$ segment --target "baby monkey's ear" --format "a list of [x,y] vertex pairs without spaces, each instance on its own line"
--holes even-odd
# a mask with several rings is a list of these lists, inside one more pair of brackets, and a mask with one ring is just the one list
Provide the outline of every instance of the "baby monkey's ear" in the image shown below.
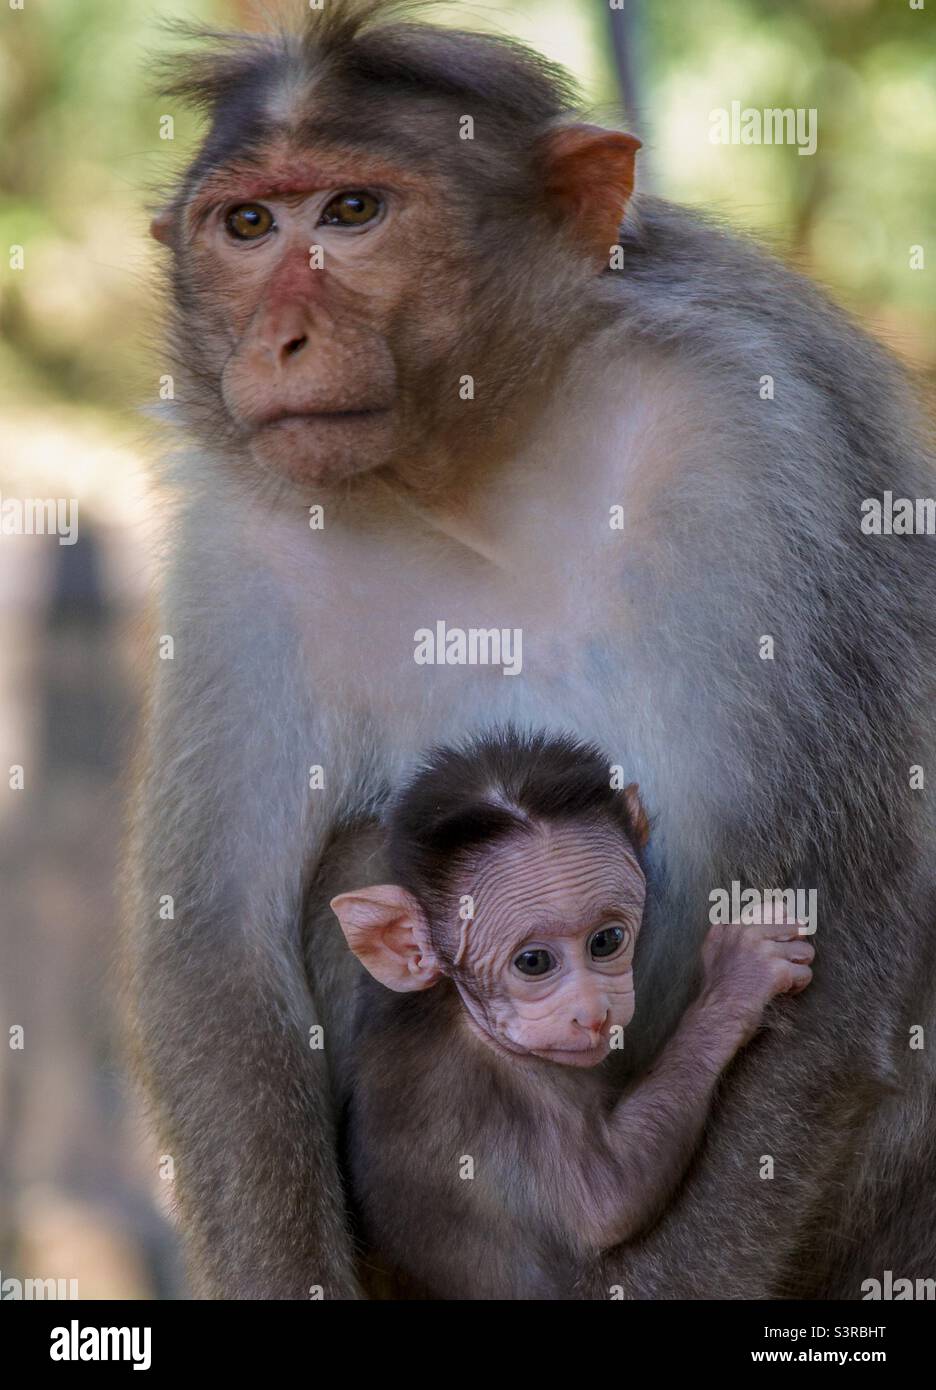
[[331,900],[330,906],[338,918],[350,948],[373,977],[390,989],[406,992],[425,989],[435,984],[441,976],[438,959],[432,949],[428,924],[416,900],[404,889],[395,885],[379,885],[341,894]]
[[648,842],[650,829],[649,821],[639,796],[639,787],[637,783],[631,783],[623,789],[623,794],[631,816],[634,840],[637,847],[642,849]]

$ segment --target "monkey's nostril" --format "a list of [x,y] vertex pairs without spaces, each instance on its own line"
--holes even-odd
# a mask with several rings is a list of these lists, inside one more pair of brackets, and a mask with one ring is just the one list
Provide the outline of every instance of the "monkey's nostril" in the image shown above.
[[608,1011],[606,1010],[600,1019],[596,1016],[583,1019],[576,1019],[578,1026],[591,1035],[598,1037],[602,1032],[608,1017]]
[[308,340],[307,335],[303,335],[292,339],[285,344],[283,350],[283,356],[288,357],[296,354],[307,344]]

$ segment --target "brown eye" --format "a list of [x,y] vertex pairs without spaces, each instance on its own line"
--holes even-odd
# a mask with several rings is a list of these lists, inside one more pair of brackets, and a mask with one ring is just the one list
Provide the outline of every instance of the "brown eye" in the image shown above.
[[529,976],[540,976],[550,972],[555,963],[554,958],[547,950],[539,948],[524,951],[518,954],[514,961],[515,968],[522,974]]
[[626,937],[625,930],[619,926],[611,926],[597,930],[590,939],[589,946],[590,955],[594,959],[606,959],[613,956],[621,949]]
[[353,191],[339,194],[330,201],[322,213],[319,225],[328,225],[340,227],[350,227],[363,225],[373,220],[381,210],[381,201],[369,192]]
[[264,236],[276,226],[272,211],[265,206],[255,203],[246,203],[231,209],[226,215],[225,226],[230,235],[240,240],[254,240]]

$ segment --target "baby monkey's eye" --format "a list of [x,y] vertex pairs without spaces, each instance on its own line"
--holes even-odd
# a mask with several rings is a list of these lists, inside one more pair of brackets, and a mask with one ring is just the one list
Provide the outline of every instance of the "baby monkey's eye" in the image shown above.
[[514,965],[519,972],[528,976],[540,976],[549,972],[554,966],[554,959],[548,951],[542,948],[536,948],[520,952],[514,961]]
[[320,224],[342,227],[358,226],[370,222],[379,214],[382,205],[379,199],[370,193],[363,191],[351,191],[338,194],[327,204],[320,218]]
[[245,203],[229,210],[225,218],[225,226],[230,235],[240,240],[254,240],[264,236],[275,227],[275,220],[272,211],[263,205],[256,203]]
[[617,926],[610,926],[597,930],[591,938],[589,944],[590,955],[594,959],[605,959],[614,955],[620,950],[626,939],[627,934],[624,928]]

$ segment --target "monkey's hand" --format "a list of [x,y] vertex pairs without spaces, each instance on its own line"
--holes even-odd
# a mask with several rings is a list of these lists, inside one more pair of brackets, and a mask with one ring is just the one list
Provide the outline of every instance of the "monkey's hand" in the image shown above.
[[711,928],[703,945],[704,981],[699,997],[688,1006],[675,1032],[641,1081],[616,1105],[610,1117],[611,1143],[624,1176],[616,1192],[613,1179],[603,1186],[614,1195],[596,1236],[600,1249],[633,1239],[664,1210],[699,1142],[719,1075],[759,1027],[767,1003],[778,994],[800,992],[810,981],[814,948],[798,934],[796,921],[768,925],[732,923]]
[[795,994],[805,989],[812,979],[811,963],[815,955],[814,947],[798,931],[795,920],[769,924],[733,924],[712,926],[704,942],[702,956],[704,977],[699,1003],[703,1010],[736,1035],[734,1044],[740,1047],[750,1040],[760,1024],[766,1004],[777,994]]

